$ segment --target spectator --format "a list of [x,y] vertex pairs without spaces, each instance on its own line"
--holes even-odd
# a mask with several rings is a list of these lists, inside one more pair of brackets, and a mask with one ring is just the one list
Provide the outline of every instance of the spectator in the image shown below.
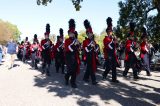
[[15,57],[18,49],[17,46],[16,41],[15,43],[11,37],[11,39],[9,43],[8,41],[6,48],[7,46],[7,52],[10,60],[9,65],[10,65],[9,69],[13,68]]

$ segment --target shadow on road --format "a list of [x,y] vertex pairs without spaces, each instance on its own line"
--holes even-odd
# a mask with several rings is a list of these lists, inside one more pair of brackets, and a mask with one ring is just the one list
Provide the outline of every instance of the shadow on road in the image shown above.
[[[35,85],[33,86],[47,88],[48,92],[52,92],[57,93],[53,96],[57,96],[63,98],[64,98],[71,95],[79,95],[75,98],[77,99],[77,104],[80,106],[98,106],[98,102],[97,104],[96,100],[92,101],[89,99],[93,96],[97,96],[103,101],[107,104],[109,104],[108,101],[113,100],[124,106],[153,106],[156,104],[160,104],[160,98],[159,100],[160,94],[160,89],[141,84],[138,83],[133,81],[131,83],[134,85],[130,86],[125,83],[121,82],[119,84],[111,83],[107,82],[109,81],[103,81],[101,75],[102,71],[98,71],[97,75],[97,79],[99,82],[99,84],[95,86],[87,83],[84,83],[82,80],[83,76],[83,72],[81,69],[81,73],[78,77],[77,81],[78,85],[78,89],[73,89],[69,87],[71,86],[65,86],[64,81],[64,75],[59,73],[55,73],[54,68],[53,66],[52,69],[52,76],[50,77],[46,77],[42,75],[35,76]],[[136,86],[143,86],[147,89],[137,89]],[[154,91],[154,93],[148,92],[148,88],[152,88]],[[118,76],[121,76],[121,72],[118,72]],[[153,79],[145,79],[145,78],[142,80],[155,80]]]

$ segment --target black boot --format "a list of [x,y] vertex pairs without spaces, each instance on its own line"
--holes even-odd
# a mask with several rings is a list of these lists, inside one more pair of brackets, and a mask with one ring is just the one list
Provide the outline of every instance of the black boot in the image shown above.
[[106,79],[107,76],[104,72],[102,75],[103,79]]
[[36,68],[34,69],[38,69],[37,64],[36,62],[34,67]]
[[45,72],[45,64],[43,62],[42,67],[42,74],[46,73]]
[[37,63],[38,65],[38,60],[35,60],[35,69],[38,69]]
[[138,76],[134,76],[135,81],[136,80],[140,78]]
[[34,61],[32,61],[32,69],[34,66]]
[[69,85],[69,76],[67,72],[64,77],[65,81],[65,85]]
[[70,83],[72,88],[77,88],[76,81],[76,74],[74,73],[72,73]]
[[92,85],[97,85],[98,82],[94,81],[93,83],[92,81]]
[[64,74],[64,65],[62,64],[61,70],[62,68],[62,74]]
[[46,75],[49,76],[50,76],[49,68],[47,68]]
[[59,68],[60,67],[56,66],[56,73],[59,73]]
[[147,76],[151,76],[151,74],[148,70],[147,72]]
[[116,83],[120,83],[119,82],[118,80],[112,79],[112,82]]
[[123,71],[123,77],[127,77],[127,72],[125,71]]
[[83,77],[83,81],[87,83],[89,82],[89,80],[84,78]]
[[35,65],[35,69],[38,69],[37,64]]
[[71,83],[71,87],[73,88],[77,88],[77,84],[75,83]]
[[147,73],[147,76],[153,76],[149,73]]
[[45,69],[42,69],[42,72],[40,73],[44,74],[45,73]]

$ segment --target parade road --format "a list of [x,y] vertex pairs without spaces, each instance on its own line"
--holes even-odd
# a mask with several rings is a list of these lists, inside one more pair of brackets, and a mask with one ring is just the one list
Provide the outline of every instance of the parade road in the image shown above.
[[129,73],[129,77],[125,78],[122,77],[122,70],[117,68],[118,75],[118,79],[121,83],[113,83],[109,80],[112,80],[110,74],[106,80],[102,80],[102,71],[105,71],[99,68],[99,70],[96,75],[98,83],[98,85],[92,85],[91,82],[85,84],[83,80],[84,68],[82,65],[81,69],[81,73],[78,77],[77,82],[78,88],[74,89],[69,86],[66,86],[64,80],[64,74],[58,73],[55,72],[54,65],[51,68],[51,76],[49,77],[42,75],[40,71],[32,69],[29,63],[24,63],[17,60],[13,69],[8,70],[7,61],[3,62],[3,63],[0,67],[0,106],[111,106],[109,105],[116,106],[121,106],[119,105],[128,106],[156,106],[160,105],[160,71],[152,71],[152,76],[146,76],[146,72],[142,71],[140,74],[140,79],[136,81],[132,79],[132,73]]

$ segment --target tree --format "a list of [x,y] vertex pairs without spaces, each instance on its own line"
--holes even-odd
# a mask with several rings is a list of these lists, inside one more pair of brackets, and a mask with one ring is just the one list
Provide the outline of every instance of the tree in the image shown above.
[[[79,11],[81,7],[80,3],[84,0],[71,0],[77,12],[78,11]],[[52,0],[37,0],[37,4],[40,5],[41,4],[47,6],[47,4],[52,2]]]
[[[160,14],[160,0],[152,0],[151,4],[152,4],[152,7],[149,10],[148,12],[154,9],[157,9],[158,12]],[[84,1],[83,0],[71,0],[74,6],[75,6],[76,11],[80,11],[81,5],[79,4]],[[47,4],[52,2],[52,0],[37,0],[37,3],[39,6],[40,4],[47,6]],[[141,0],[141,1],[146,1],[147,2],[147,0]],[[130,0],[130,1],[134,1],[134,0]],[[136,1],[136,0],[135,0]]]
[[126,36],[129,30],[129,22],[133,21],[134,22],[136,23],[136,27],[135,31],[137,36],[140,38],[142,30],[141,32],[141,30],[144,25],[147,27],[149,34],[152,40],[159,40],[160,36],[160,34],[159,36],[160,31],[156,29],[160,28],[160,14],[157,14],[157,16],[150,15],[148,14],[151,10],[153,7],[152,0],[127,0],[124,2],[121,1],[117,4],[119,4],[120,10],[119,12],[120,16],[116,30],[116,34],[119,38],[123,39],[127,37]]
[[87,37],[86,32],[83,30],[81,30],[78,35],[78,41],[79,39],[80,43],[84,43],[82,42],[86,39],[84,38]]
[[15,40],[19,40],[21,32],[19,30],[16,25],[14,25],[8,22],[3,22],[5,21],[0,20],[0,43],[5,43],[11,39],[9,38],[13,38]]

